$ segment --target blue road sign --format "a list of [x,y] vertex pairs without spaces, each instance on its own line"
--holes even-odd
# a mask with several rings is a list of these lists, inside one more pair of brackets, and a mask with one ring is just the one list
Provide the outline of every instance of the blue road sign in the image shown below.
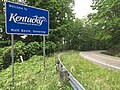
[[46,10],[35,8],[28,6],[23,5],[14,3],[12,2],[6,2],[6,33],[9,34],[27,34],[36,35],[40,34],[42,35],[46,35],[50,32],[48,32],[49,26],[49,12]]

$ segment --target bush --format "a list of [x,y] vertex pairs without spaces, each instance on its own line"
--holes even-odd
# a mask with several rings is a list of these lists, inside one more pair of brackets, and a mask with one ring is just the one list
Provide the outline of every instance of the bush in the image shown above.
[[[23,59],[24,61],[29,59],[30,58],[34,55],[43,55],[43,53],[42,42],[40,45],[39,43],[35,41],[36,42],[31,42],[26,45],[21,41],[19,41],[15,43],[14,48],[14,61],[17,62],[21,62],[20,57],[21,56],[23,56]],[[12,62],[11,57],[11,46],[10,46],[6,48],[3,52],[2,60],[0,60],[0,65],[1,65],[3,65],[3,67],[4,69],[8,67],[11,63]],[[56,46],[56,44],[52,42],[48,41],[50,42],[46,42],[46,55],[51,55],[49,54],[54,53]],[[0,68],[2,67],[0,66]]]
[[35,41],[36,42],[31,42],[26,46],[25,47],[25,55],[26,59],[28,59],[34,55],[39,55],[43,52],[40,51],[42,51],[42,47],[39,43]]
[[0,47],[3,47],[11,45],[10,44],[10,40],[6,41],[0,41]]
[[49,41],[47,43],[46,41],[46,46],[45,47],[46,51],[46,55],[49,55],[55,52],[56,46],[57,45],[53,42]]
[[111,52],[115,53],[119,53],[120,51],[120,43],[115,45],[114,45],[108,50]]
[[11,47],[9,47],[4,50],[2,58],[3,62],[3,67],[4,69],[8,67],[10,65],[11,61]]
[[21,42],[23,41],[18,41],[14,46],[14,51],[15,61],[20,62],[20,56],[23,56],[24,58],[25,54],[24,51],[25,53],[25,43]]
[[[23,56],[25,56],[24,51],[25,47],[24,49],[25,44],[21,41],[19,41],[15,43],[14,48],[14,61],[16,62],[20,62],[20,58],[21,54]],[[11,61],[11,46],[7,48],[6,48],[3,53],[3,57],[2,55],[3,59],[2,57],[3,61],[3,68],[7,68],[11,63],[12,59]]]
[[61,51],[61,52],[67,49],[69,49],[69,48],[68,44],[63,44],[57,43],[56,47],[56,51]]
[[108,51],[109,54],[115,56],[120,57],[120,42],[119,44],[113,45]]

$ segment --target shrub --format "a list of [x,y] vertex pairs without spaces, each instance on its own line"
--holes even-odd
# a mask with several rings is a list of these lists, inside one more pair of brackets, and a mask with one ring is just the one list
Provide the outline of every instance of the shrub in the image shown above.
[[[14,61],[16,62],[20,62],[20,58],[21,54],[23,57],[25,55],[24,52],[25,47],[24,49],[25,44],[21,41],[19,41],[15,43],[14,48]],[[3,59],[2,57],[3,61],[3,68],[6,68],[10,65],[12,60],[11,59],[11,46],[7,48],[6,48],[3,53],[3,57],[2,55]]]
[[4,50],[2,58],[3,62],[3,67],[4,69],[8,67],[10,65],[11,61],[11,47],[9,47]]
[[6,41],[0,41],[0,47],[9,46],[10,44],[10,40]]
[[56,46],[56,51],[65,51],[63,50],[69,49],[69,48],[68,44],[63,44],[57,43]]
[[[21,41],[19,41],[15,43],[14,48],[14,61],[17,62],[21,62],[20,57],[20,56],[24,56],[23,57],[24,60],[28,60],[30,58],[34,55],[43,55],[42,42],[40,45],[39,42],[34,41],[36,42],[31,42],[26,45]],[[11,61],[11,46],[7,47],[3,52],[2,61],[1,59],[0,64],[1,65],[3,65],[3,67],[4,69],[8,67],[11,63],[12,59]],[[47,42],[46,43],[46,55],[50,55],[52,52],[53,54],[56,48],[56,44],[53,42],[49,42],[51,41]],[[0,68],[2,67],[0,65]]]
[[57,45],[53,42],[49,41],[47,43],[46,41],[46,46],[45,47],[46,51],[46,55],[49,55],[55,52],[56,46]]
[[31,42],[26,46],[25,47],[25,55],[26,59],[28,59],[34,55],[40,55],[41,54],[40,49],[41,51],[42,47],[39,43],[35,41],[36,42]]
[[120,43],[117,44],[112,46],[109,50],[110,52],[119,53],[120,51]]
[[14,51],[15,61],[20,62],[20,56],[23,56],[24,58],[25,54],[24,51],[25,53],[25,43],[21,42],[23,41],[18,41],[14,46]]

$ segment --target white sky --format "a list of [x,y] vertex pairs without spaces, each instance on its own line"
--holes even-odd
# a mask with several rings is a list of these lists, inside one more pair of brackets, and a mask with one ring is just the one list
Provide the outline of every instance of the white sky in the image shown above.
[[92,0],[75,0],[75,2],[74,13],[76,13],[75,16],[76,18],[80,18],[80,19],[84,17],[82,16],[85,16],[89,14],[90,13],[94,12],[90,6],[91,4],[92,6]]
[[[75,0],[75,4],[74,11],[75,14],[76,12],[75,17],[80,19],[86,16],[90,13],[94,13],[95,11],[94,12],[90,6],[91,4],[92,6],[92,0]],[[23,0],[18,0],[21,1]]]

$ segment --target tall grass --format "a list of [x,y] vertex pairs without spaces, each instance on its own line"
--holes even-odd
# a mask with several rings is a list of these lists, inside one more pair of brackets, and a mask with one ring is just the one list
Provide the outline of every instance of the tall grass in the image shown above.
[[67,68],[76,78],[86,89],[87,90],[120,90],[120,71],[115,71],[108,69],[104,67],[101,67],[90,62],[80,57],[79,52],[75,51],[71,51],[67,52],[63,52],[65,53],[61,56],[61,59],[64,64]]
[[[59,74],[56,72],[54,60],[55,60],[54,56],[48,57],[46,59],[46,65],[45,72],[43,66],[44,66],[43,63],[43,57],[41,56],[35,56],[37,55],[33,56],[30,60],[26,61],[25,61],[22,63],[15,63],[15,90],[72,90],[69,84],[64,84],[60,83],[59,78]],[[0,90],[11,90],[12,86],[11,73],[11,66],[5,70],[2,70],[0,73]]]

